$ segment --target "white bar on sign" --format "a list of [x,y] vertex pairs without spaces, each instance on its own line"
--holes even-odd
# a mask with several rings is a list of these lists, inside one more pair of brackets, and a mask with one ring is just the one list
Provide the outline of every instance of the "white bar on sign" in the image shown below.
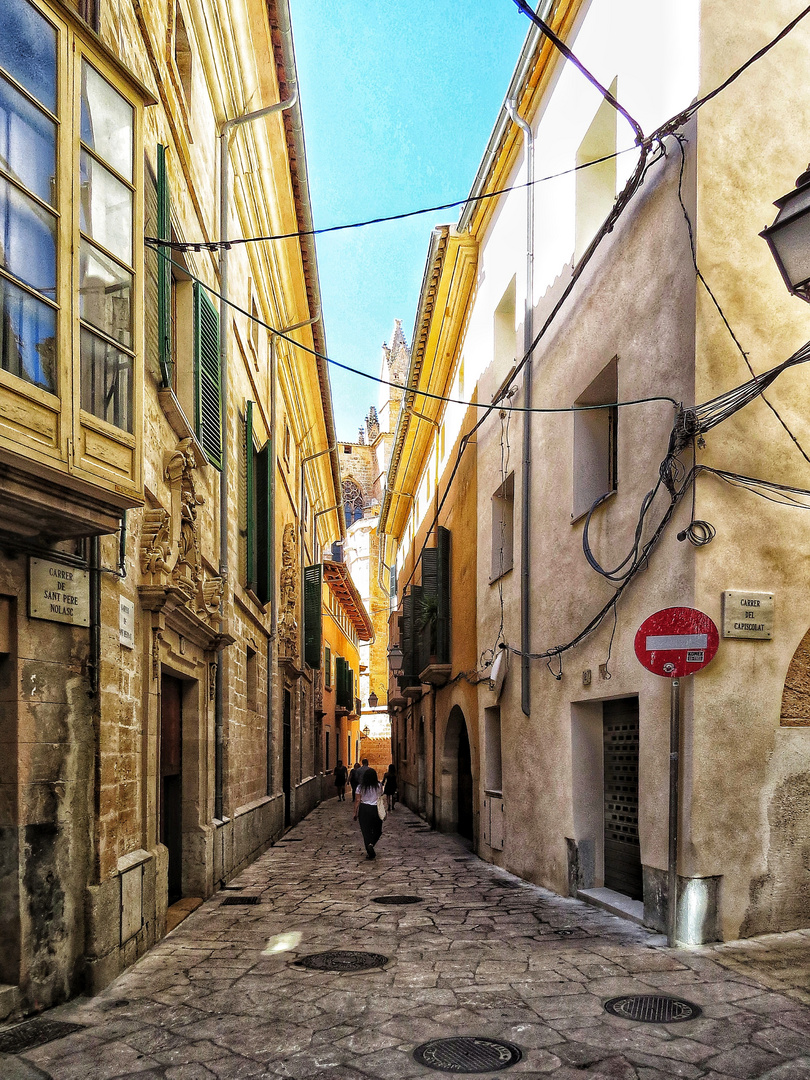
[[708,644],[707,634],[673,634],[675,635],[651,636],[646,637],[646,651],[651,652],[656,651],[706,649]]

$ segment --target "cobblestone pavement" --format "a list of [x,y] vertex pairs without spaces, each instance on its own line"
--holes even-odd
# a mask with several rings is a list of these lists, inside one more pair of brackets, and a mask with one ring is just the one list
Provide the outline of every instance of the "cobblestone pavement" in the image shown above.
[[[468,1035],[504,1038],[520,1047],[523,1057],[508,1074],[571,1080],[592,1076],[626,1080],[684,1078],[797,1080],[810,1077],[810,1014],[805,987],[777,957],[783,938],[807,959],[810,936],[794,934],[727,946],[668,950],[662,938],[606,913],[524,883],[472,856],[457,838],[433,833],[401,806],[387,819],[376,861],[366,861],[349,803],[328,801],[231,883],[244,891],[219,892],[101,995],[52,1010],[49,1017],[85,1024],[84,1030],[26,1052],[25,1058],[58,1080],[105,1080],[127,1077],[191,1080],[273,1077],[361,1080],[438,1076],[411,1056],[416,1045],[438,1037]],[[627,993],[681,995],[704,1010],[700,1018],[676,1024],[640,1024],[605,1013],[605,999]],[[383,970],[337,975],[293,966],[296,958],[335,948],[379,952],[390,958]],[[406,892],[424,898],[414,906],[382,907],[372,898]],[[222,906],[227,896],[258,896],[257,906]],[[291,944],[301,937],[292,951],[268,952],[268,941]]]

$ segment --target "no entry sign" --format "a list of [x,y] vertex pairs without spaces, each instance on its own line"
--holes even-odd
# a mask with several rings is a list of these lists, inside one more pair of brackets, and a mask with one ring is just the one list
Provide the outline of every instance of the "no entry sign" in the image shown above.
[[685,607],[673,607],[661,610],[650,616],[642,623],[635,637],[635,652],[640,663],[651,672],[666,678],[679,678],[698,671],[710,663],[718,649],[719,635],[717,627],[707,615],[698,610]]

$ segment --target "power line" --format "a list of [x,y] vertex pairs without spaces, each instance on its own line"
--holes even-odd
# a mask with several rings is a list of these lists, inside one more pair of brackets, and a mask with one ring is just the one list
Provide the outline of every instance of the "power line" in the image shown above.
[[387,380],[342,363],[315,349],[295,340],[228,298],[194,274],[184,265],[174,260],[164,252],[157,250],[156,254],[206,290],[211,295],[230,308],[296,348],[335,367],[380,385],[402,390],[405,396],[412,395],[449,404],[454,404],[469,408],[498,409],[506,412],[550,414],[579,412],[637,405],[665,401],[678,408],[680,404],[676,399],[667,395],[658,395],[605,404],[549,408],[530,408],[496,403],[490,404],[463,399],[458,399],[408,387],[401,383]]
[[[684,143],[687,141],[683,135],[676,133],[674,137],[676,138],[681,158],[678,183],[678,198],[687,227],[692,260],[696,274],[714,305],[722,320],[733,342],[743,359],[747,368],[755,380],[759,378],[754,371],[748,355],[731,325],[720,303],[705,277],[698,264],[697,258],[693,224],[684,201],[682,192],[685,163]],[[807,462],[810,463],[810,457],[796,436],[775,407],[765,395],[761,393],[762,400],[772,412],[783,428]]]
[[636,144],[640,146],[644,143],[645,138],[642,128],[629,112],[622,106],[611,92],[601,84],[575,55],[571,49],[562,41],[549,25],[526,4],[524,0],[513,0],[518,9],[530,19],[562,54],[568,60],[572,63],[599,92],[607,102],[627,120],[633,130],[636,140]]
[[254,237],[231,239],[227,241],[182,241],[162,240],[156,237],[144,236],[145,244],[179,251],[198,250],[214,251],[239,245],[322,235],[362,228],[373,225],[398,221],[465,206],[473,203],[485,201],[506,194],[564,177],[619,157],[631,151],[635,147],[628,147],[577,165],[562,171],[479,195],[414,210],[316,229],[296,231],[282,234],[271,234]]

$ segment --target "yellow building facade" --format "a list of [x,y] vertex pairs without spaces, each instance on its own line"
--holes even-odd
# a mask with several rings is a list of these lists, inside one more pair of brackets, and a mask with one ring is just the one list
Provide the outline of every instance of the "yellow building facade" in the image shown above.
[[320,800],[314,676],[303,655],[302,569],[344,533],[333,422],[314,246],[308,238],[222,248],[218,239],[306,231],[312,224],[287,3],[97,5],[11,0],[0,15],[0,77],[8,123],[0,170],[5,234],[12,238],[1,268],[3,332],[0,362],[0,440],[3,554],[0,558],[0,822],[3,910],[0,916],[0,1013],[40,1008],[104,985]]
[[345,563],[341,560],[327,559],[322,565],[322,650],[317,692],[320,696],[321,734],[321,759],[324,778],[324,798],[334,794],[333,772],[339,761],[349,770],[363,756],[361,729],[362,704],[360,700],[360,643],[369,641],[374,636],[371,621]]

